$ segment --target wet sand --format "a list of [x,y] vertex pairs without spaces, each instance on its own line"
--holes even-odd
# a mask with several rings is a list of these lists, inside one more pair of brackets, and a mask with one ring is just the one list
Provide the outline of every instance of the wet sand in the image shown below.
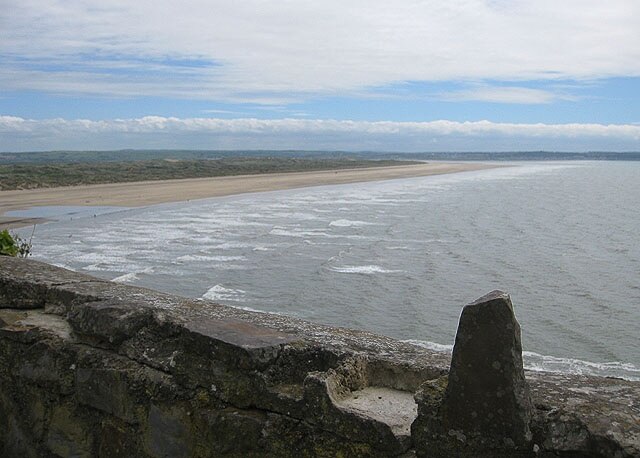
[[44,221],[42,218],[32,218],[3,216],[6,212],[44,206],[113,206],[134,207],[246,193],[269,191],[324,185],[330,185],[425,176],[493,168],[498,165],[475,163],[425,163],[425,164],[322,171],[283,173],[172,180],[118,183],[28,190],[0,191],[0,229],[28,226]]

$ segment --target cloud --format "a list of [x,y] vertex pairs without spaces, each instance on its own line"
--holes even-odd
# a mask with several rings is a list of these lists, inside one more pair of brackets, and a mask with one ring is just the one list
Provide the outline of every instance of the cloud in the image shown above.
[[[87,93],[131,97],[139,95],[275,103],[285,103],[311,96],[366,91],[404,81],[489,80],[505,81],[594,79],[615,76],[640,76],[640,3],[635,0],[547,0],[527,1],[463,0],[454,2],[406,0],[391,2],[378,0],[269,2],[258,0],[231,2],[224,0],[141,0],[134,2],[127,0],[24,0],[0,11],[0,84],[4,90],[35,90],[62,93]],[[500,101],[540,99],[544,94],[516,92],[514,88],[491,97],[486,90],[466,95]]]
[[520,104],[546,104],[561,100],[578,100],[578,97],[546,90],[520,87],[486,87],[477,87],[470,89],[443,93],[439,95],[439,99],[450,101],[473,101],[497,103]]
[[488,121],[458,122],[443,120],[425,122],[365,121],[306,119],[257,119],[183,118],[152,116],[130,119],[96,120],[78,119],[74,120],[58,119],[35,120],[12,116],[0,116],[0,130],[4,140],[3,151],[69,148],[75,149],[152,148],[205,148],[209,149],[240,148],[275,149],[282,148],[412,151],[549,149],[554,150],[640,150],[640,125],[626,124],[532,124],[496,123]]

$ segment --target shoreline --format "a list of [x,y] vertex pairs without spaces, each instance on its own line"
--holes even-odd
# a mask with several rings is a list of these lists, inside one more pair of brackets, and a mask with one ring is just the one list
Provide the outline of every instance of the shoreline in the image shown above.
[[306,172],[296,172],[171,180],[116,183],[22,190],[0,191],[0,230],[29,226],[47,221],[45,218],[12,217],[4,215],[7,212],[45,206],[108,206],[139,207],[163,203],[184,201],[249,193],[291,189],[325,185],[333,185],[416,177],[480,170],[501,167],[501,165],[481,163],[426,163],[424,164]]

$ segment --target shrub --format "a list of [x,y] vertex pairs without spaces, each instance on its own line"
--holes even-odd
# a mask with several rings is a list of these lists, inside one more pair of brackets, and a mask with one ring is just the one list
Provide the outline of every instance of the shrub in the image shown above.
[[14,234],[9,233],[6,229],[0,232],[0,255],[19,257],[25,258],[31,254],[32,246],[31,241],[27,241]]

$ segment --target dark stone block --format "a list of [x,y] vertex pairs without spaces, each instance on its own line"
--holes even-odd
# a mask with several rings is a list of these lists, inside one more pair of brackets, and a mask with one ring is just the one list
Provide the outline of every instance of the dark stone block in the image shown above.
[[187,457],[191,456],[190,444],[192,443],[192,439],[189,434],[188,421],[184,411],[178,407],[174,407],[162,408],[152,405],[149,411],[147,422],[147,430],[145,440],[145,451],[152,457],[174,458]]
[[126,302],[112,299],[104,301],[92,302],[74,306],[68,315],[68,320],[73,330],[79,338],[95,345],[112,348],[118,347],[124,340],[132,337],[141,328],[153,322],[153,312],[143,304]]
[[[529,427],[533,409],[523,370],[520,326],[516,320],[510,298],[506,293],[494,291],[464,307],[460,319],[452,356],[452,362],[445,391],[436,415],[421,425],[426,429],[428,442],[437,442],[442,449],[440,457],[449,454],[465,456],[480,456],[477,451],[487,450],[488,456],[497,456],[504,452],[509,456],[526,456],[532,452],[532,435]],[[469,455],[464,454],[469,450],[477,450]]]
[[529,392],[524,376],[520,327],[515,317],[509,295],[495,290],[464,308],[461,316],[453,352],[449,381],[445,395],[443,414],[445,419],[452,428],[462,430],[479,437],[504,438],[505,444],[512,443],[517,447],[528,446],[531,439],[529,424],[531,418],[532,408]]
[[212,456],[264,456],[263,433],[267,423],[267,414],[257,410],[243,410],[231,408],[204,412],[197,426],[200,438],[212,451]]
[[75,371],[76,375],[76,395],[78,402],[113,415],[125,421],[130,423],[135,421],[135,414],[136,402],[132,390],[125,375],[122,371],[105,369],[88,369],[80,368]]
[[61,405],[53,410],[51,418],[46,442],[47,446],[55,455],[65,457],[84,457],[89,458],[93,455],[92,451],[93,447],[92,435],[88,425],[76,414],[71,406]]
[[100,426],[99,442],[97,454],[98,458],[132,458],[143,455],[138,450],[138,440],[137,435],[130,425],[111,419],[102,422]]

